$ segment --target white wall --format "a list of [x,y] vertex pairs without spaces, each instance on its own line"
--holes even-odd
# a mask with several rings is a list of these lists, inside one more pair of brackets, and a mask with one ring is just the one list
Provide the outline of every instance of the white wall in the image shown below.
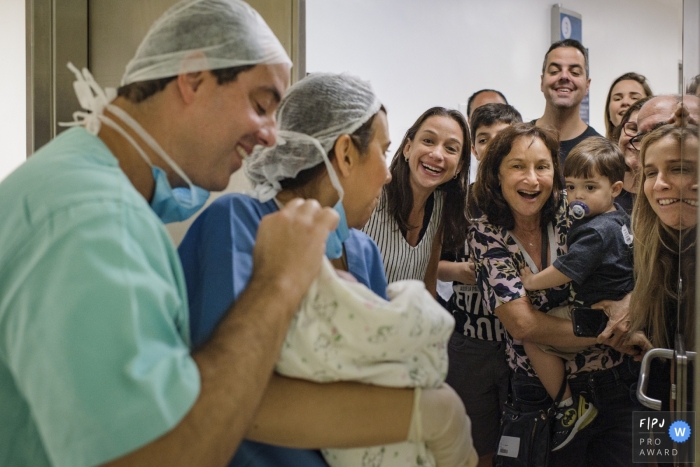
[[[350,72],[370,81],[388,110],[390,129],[394,150],[407,129],[424,110],[435,105],[458,108],[472,92],[482,88],[500,89],[527,121],[540,117],[544,110],[544,100],[539,89],[542,59],[550,43],[551,0],[352,0],[307,0],[307,71]],[[655,93],[678,92],[678,65],[682,50],[682,0],[570,0],[561,6],[583,15],[583,44],[589,48],[591,73],[590,122],[599,132],[604,133],[603,108],[609,86],[616,77],[628,71],[636,71],[646,75]]]
[[0,75],[0,181],[26,159],[26,89],[25,0],[0,0],[0,61],[3,71]]
[[683,14],[684,24],[683,62],[684,69],[685,85],[688,85],[690,80],[696,75],[700,74],[700,0],[684,0],[684,10]]

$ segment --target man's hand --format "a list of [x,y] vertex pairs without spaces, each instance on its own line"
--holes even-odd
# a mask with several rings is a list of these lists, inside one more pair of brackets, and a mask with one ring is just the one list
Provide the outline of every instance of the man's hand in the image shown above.
[[636,354],[633,355],[636,361],[641,361],[645,353],[653,347],[653,346],[644,333],[640,331],[635,332],[627,335],[627,338],[625,344],[630,347],[636,350]]
[[290,302],[299,302],[319,272],[328,234],[336,228],[339,220],[337,213],[329,208],[322,208],[316,200],[293,199],[279,212],[265,216],[260,223],[253,253],[253,275],[250,282],[260,280],[269,283],[281,283],[287,292]]
[[675,123],[675,125],[680,127],[684,127],[688,125],[698,125],[697,116],[690,113],[687,106],[679,101],[676,110],[671,118],[666,122],[670,124]]

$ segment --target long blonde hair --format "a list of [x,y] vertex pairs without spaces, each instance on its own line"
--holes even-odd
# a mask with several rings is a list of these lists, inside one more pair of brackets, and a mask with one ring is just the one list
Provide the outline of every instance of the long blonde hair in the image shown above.
[[[643,330],[655,347],[670,348],[674,343],[669,341],[669,321],[675,321],[676,307],[669,305],[680,303],[681,310],[680,321],[676,323],[676,328],[683,336],[687,349],[694,349],[694,335],[695,315],[694,310],[695,288],[696,227],[680,230],[669,227],[661,222],[643,191],[646,176],[642,169],[640,187],[642,192],[637,196],[632,215],[632,226],[634,237],[634,262],[635,284],[630,304],[631,331]],[[683,129],[674,125],[664,125],[648,134],[643,140],[640,155],[640,166],[644,167],[647,150],[650,146],[664,138],[670,137],[676,140],[679,152],[684,140],[693,137],[697,138],[697,127]],[[684,288],[679,292],[677,284],[680,276]],[[680,258],[691,258],[680,264]]]

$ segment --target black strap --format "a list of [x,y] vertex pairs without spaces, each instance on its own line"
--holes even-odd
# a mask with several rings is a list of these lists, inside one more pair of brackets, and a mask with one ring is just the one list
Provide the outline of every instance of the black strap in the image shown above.
[[548,231],[546,226],[543,226],[541,234],[542,239],[541,260],[541,267],[540,271],[542,271],[548,267],[548,252],[549,246]]
[[554,404],[557,405],[561,402],[563,395],[564,395],[567,384],[567,373],[565,373],[560,389],[554,401]]
[[568,370],[564,376],[560,389],[549,410],[548,409],[549,416],[553,416],[557,409],[559,404],[561,401],[566,389],[567,385],[567,380]]

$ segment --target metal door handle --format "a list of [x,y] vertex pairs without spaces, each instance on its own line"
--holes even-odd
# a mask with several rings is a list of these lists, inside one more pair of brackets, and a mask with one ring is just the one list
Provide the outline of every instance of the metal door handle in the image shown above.
[[[662,407],[662,401],[650,397],[646,395],[650,374],[651,361],[656,358],[661,358],[670,360],[674,358],[674,349],[655,348],[646,352],[643,358],[638,382],[637,393],[637,398],[642,405],[654,410],[660,411]],[[695,361],[696,352],[686,352],[685,356],[688,360]]]
[[662,409],[662,401],[651,398],[646,394],[649,380],[651,361],[655,358],[673,359],[673,349],[654,348],[646,352],[643,358],[640,371],[637,390],[637,398],[642,405],[651,409],[659,411]]

